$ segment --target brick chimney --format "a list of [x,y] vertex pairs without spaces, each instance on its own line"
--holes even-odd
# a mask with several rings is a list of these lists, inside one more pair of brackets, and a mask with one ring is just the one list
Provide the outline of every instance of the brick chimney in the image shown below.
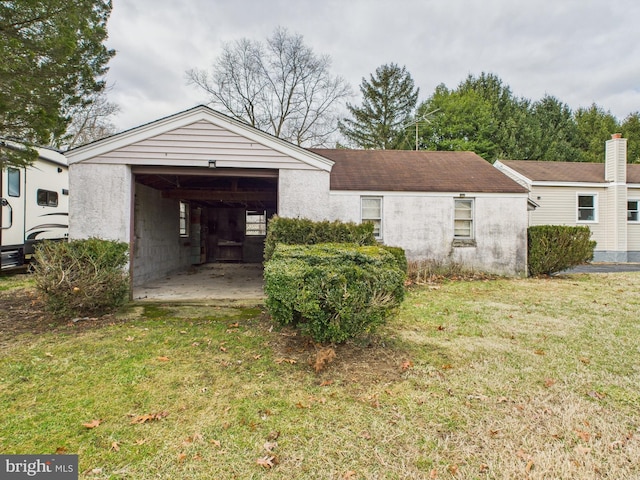
[[627,157],[627,140],[619,133],[615,133],[611,135],[611,139],[606,142],[605,157],[605,180],[609,182],[620,183],[626,183]]

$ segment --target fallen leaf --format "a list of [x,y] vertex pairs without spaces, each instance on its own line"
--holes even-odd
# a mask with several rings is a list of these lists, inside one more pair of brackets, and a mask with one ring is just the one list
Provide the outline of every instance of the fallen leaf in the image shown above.
[[448,370],[453,368],[453,365],[451,364],[444,364],[442,367],[443,370]]
[[599,392],[595,391],[591,391],[587,393],[587,395],[593,398],[600,400],[606,397],[606,394]]
[[168,362],[170,359],[166,356],[158,356],[157,359],[158,361],[163,362]]
[[277,463],[276,457],[267,455],[267,456],[260,458],[256,460],[256,463],[266,469],[270,469],[274,467]]
[[274,441],[278,439],[280,435],[280,431],[271,431],[267,437],[267,440]]
[[259,354],[257,354],[253,356],[253,359],[256,360],[260,359],[263,356]]
[[322,387],[329,386],[333,384],[333,380],[325,380],[320,383],[320,387]]
[[228,328],[239,328],[239,324],[240,323],[236,322],[232,324],[230,324],[229,323]]
[[576,430],[575,433],[585,442],[589,442],[591,438],[591,434],[588,432],[580,430]]
[[343,480],[348,480],[356,476],[358,474],[354,471],[350,471],[352,470],[345,472],[346,473],[342,476]]
[[577,454],[584,455],[585,455],[591,452],[591,448],[586,447],[579,445],[575,447],[574,450]]
[[139,439],[135,441],[135,444],[138,445],[142,445],[146,443],[148,441],[145,439]]
[[533,352],[538,355],[544,356],[545,354],[544,350],[540,349],[538,349]]
[[286,358],[279,358],[274,361],[278,364],[287,363],[291,364],[295,364],[298,362],[294,359]]
[[58,447],[55,452],[56,455],[62,455],[67,453],[67,448],[65,447]]
[[453,464],[454,465],[449,465],[448,468],[449,473],[454,476],[457,475],[459,468],[457,465]]
[[429,477],[431,479],[436,479],[438,475],[437,471],[436,469],[432,469],[430,472]]
[[414,366],[413,362],[409,360],[405,360],[402,364],[402,370],[405,371],[413,367]]
[[95,419],[90,422],[87,423],[83,423],[83,426],[89,429],[91,429],[95,428],[100,425],[103,421],[102,419]]
[[588,365],[590,364],[590,359],[586,357],[580,357],[579,359],[583,364]]
[[178,455],[178,461],[179,463],[183,463],[187,456],[185,453],[181,453],[179,454]]
[[226,348],[222,346],[221,347],[220,345],[219,350],[223,352],[227,352],[227,348]]
[[217,440],[210,440],[209,443],[210,443],[216,447],[219,448],[221,447],[221,442]]
[[488,465],[483,463],[483,464],[480,465],[479,469],[479,473],[487,473],[489,471],[489,467]]
[[134,337],[133,336],[129,336],[124,339],[128,342],[130,342],[134,340]]
[[273,453],[273,450],[277,448],[278,446],[277,442],[265,442],[265,443],[263,446],[264,450],[268,453]]
[[155,413],[136,416],[131,420],[130,424],[143,424],[147,422],[158,420],[166,417],[170,414],[164,410],[163,412],[159,412]]
[[550,378],[546,378],[544,382],[544,386],[547,388],[549,388],[555,384],[556,382],[554,379]]
[[528,473],[530,472],[534,465],[534,464],[533,460],[529,460],[525,468],[525,472]]
[[115,450],[113,451],[118,452],[120,451],[120,447],[117,441],[113,441],[111,445],[111,450]]

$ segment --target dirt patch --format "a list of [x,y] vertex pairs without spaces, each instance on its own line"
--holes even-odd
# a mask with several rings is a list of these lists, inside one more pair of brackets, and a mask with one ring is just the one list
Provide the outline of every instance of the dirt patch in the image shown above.
[[60,330],[73,330],[78,331],[90,328],[95,328],[114,323],[117,319],[112,315],[105,315],[98,317],[75,319],[57,319],[46,311],[44,302],[35,289],[31,288],[19,288],[0,292],[0,346],[8,343],[19,335],[24,334],[36,334]]
[[[374,335],[362,340],[352,340],[339,345],[326,346],[317,344],[307,337],[302,336],[295,329],[287,328],[273,329],[270,343],[277,361],[296,363],[307,366],[310,371],[315,371],[318,360],[318,354],[326,354],[328,348],[334,349],[335,357],[331,356],[331,360],[323,363],[322,368],[317,373],[318,383],[337,382],[358,384],[387,383],[399,381],[407,368],[408,354],[403,353],[397,346],[388,344],[390,340],[381,336]],[[265,317],[263,324],[268,328],[273,323]]]

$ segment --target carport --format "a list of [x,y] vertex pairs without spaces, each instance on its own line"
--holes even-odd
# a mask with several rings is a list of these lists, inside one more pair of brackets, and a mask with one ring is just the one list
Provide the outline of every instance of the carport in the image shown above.
[[69,162],[70,190],[70,238],[104,238],[127,242],[130,246],[130,268],[132,285],[135,289],[208,264],[220,265],[232,263],[258,265],[262,263],[267,219],[274,215],[323,219],[329,216],[329,177],[333,161],[260,131],[202,105],[75,149],[66,153]]

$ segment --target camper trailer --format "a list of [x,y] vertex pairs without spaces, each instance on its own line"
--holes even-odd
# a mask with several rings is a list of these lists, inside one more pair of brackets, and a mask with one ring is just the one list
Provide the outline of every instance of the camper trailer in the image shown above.
[[[1,270],[21,266],[30,260],[36,242],[46,239],[65,239],[68,235],[68,168],[66,158],[60,153],[51,149],[38,148],[38,158],[29,167],[19,167],[5,166],[0,171],[0,220]],[[16,144],[14,148],[20,148]]]

